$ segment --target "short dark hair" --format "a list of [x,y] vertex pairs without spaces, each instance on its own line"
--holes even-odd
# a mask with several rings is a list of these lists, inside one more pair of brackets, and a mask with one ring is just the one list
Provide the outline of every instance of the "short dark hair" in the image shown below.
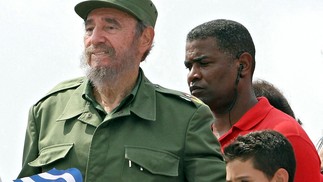
[[188,33],[186,41],[190,42],[190,41],[209,38],[209,37],[213,37],[217,44],[220,51],[227,53],[234,58],[240,55],[244,52],[248,52],[253,58],[252,73],[253,74],[255,67],[255,48],[253,40],[248,30],[241,24],[237,22],[231,20],[221,19],[216,19],[218,20],[213,20],[202,24],[195,27]]
[[224,148],[224,157],[227,163],[236,159],[243,161],[251,159],[252,162],[255,169],[257,169],[263,172],[271,180],[275,173],[279,168],[283,168],[288,171],[289,177],[289,182],[293,182],[294,177],[295,173],[296,163],[294,152],[292,146],[288,140],[283,135],[278,132],[271,130],[263,130],[261,131],[252,132],[246,135],[237,137],[236,140]]
[[299,118],[298,120],[295,116],[294,112],[291,107],[288,101],[281,91],[276,87],[272,84],[267,81],[259,79],[259,80],[254,81],[252,85],[256,97],[260,97],[262,96],[267,98],[271,105],[285,113],[296,119],[299,124],[302,125],[302,123]]
[[287,100],[283,95],[281,91],[272,84],[264,80],[258,80],[253,82],[253,89],[256,96],[257,97],[263,96],[267,98],[272,106],[295,118],[295,117],[294,113],[289,104]]

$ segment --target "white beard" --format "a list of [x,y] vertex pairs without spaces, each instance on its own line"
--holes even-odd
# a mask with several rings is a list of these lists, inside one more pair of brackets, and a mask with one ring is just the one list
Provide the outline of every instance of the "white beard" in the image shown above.
[[[106,88],[113,88],[122,83],[119,83],[120,78],[123,78],[128,72],[137,68],[136,62],[134,59],[136,58],[136,54],[138,50],[136,44],[132,43],[129,48],[118,56],[113,48],[110,48],[104,45],[102,46],[104,49],[109,55],[112,63],[106,66],[96,67],[92,67],[88,64],[90,59],[92,46],[85,50],[81,59],[81,67],[85,69],[86,77],[92,82],[93,86],[100,90]],[[90,60],[99,62],[101,60]]]

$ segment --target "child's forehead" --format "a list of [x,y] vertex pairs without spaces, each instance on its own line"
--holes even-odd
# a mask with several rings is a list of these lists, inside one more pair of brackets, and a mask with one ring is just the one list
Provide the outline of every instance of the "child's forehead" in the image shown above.
[[226,167],[227,175],[226,174],[227,181],[228,181],[232,182],[245,180],[246,181],[262,181],[264,182],[269,181],[269,180],[263,171],[261,171],[255,168],[254,167],[252,159],[242,160],[237,158],[228,162],[227,163]]

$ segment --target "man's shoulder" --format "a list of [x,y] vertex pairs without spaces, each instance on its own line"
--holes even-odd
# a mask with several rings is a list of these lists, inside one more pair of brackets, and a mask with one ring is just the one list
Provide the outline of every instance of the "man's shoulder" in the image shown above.
[[169,101],[175,99],[183,103],[187,103],[191,105],[193,105],[197,107],[205,106],[209,107],[201,101],[201,100],[190,94],[177,90],[164,87],[158,84],[152,83],[148,78],[143,75],[143,84],[148,87],[143,87],[146,89],[151,90],[151,89],[160,94],[160,95],[167,96],[163,98],[165,98],[167,97]]
[[59,83],[55,86],[47,93],[37,102],[39,102],[55,94],[69,90],[73,90],[80,86],[85,80],[85,78],[83,77],[79,77],[77,78],[71,79],[63,81]]
[[202,105],[205,105],[201,100],[194,96],[190,94],[180,91],[163,87],[159,85],[155,85],[155,88],[156,92],[160,93],[160,94],[172,97],[175,99],[177,99],[186,103],[191,103],[198,107]]
[[291,136],[299,136],[304,138],[305,137],[308,141],[310,137],[308,137],[306,132],[303,128],[297,121],[296,119],[278,109],[273,107],[270,111],[264,118],[262,122],[263,124],[264,125],[271,129],[275,130],[285,135],[287,138]]
[[61,82],[55,86],[50,90],[48,94],[50,94],[54,92],[58,92],[63,90],[70,89],[77,87],[83,83],[85,79],[84,77],[79,77],[77,78],[71,79]]

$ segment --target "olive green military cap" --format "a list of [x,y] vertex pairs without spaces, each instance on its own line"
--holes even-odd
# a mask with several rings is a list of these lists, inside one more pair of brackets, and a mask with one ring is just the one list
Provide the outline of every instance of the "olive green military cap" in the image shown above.
[[151,0],[89,0],[78,3],[75,7],[75,11],[79,16],[85,20],[90,12],[95,9],[100,8],[115,8],[126,12],[129,13],[138,19],[151,26],[154,27],[157,19],[158,14],[157,10],[155,6],[152,2]]

